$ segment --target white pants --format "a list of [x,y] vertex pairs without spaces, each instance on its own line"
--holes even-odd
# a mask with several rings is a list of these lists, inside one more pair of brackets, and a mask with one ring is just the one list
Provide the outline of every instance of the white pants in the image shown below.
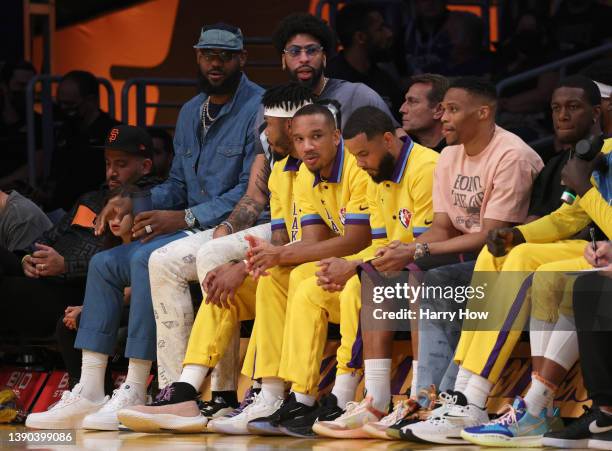
[[[149,270],[152,300],[156,323],[158,376],[160,387],[164,387],[178,380],[181,373],[183,360],[194,319],[194,313],[189,287],[190,282],[203,281],[209,271],[233,259],[244,259],[249,246],[244,237],[250,234],[267,240],[271,239],[271,224],[267,223],[218,239],[212,240],[213,229],[194,234],[170,243],[158,249],[151,254],[149,261]],[[239,360],[239,328],[237,328],[231,344],[212,373],[211,389],[215,391],[236,390]]]

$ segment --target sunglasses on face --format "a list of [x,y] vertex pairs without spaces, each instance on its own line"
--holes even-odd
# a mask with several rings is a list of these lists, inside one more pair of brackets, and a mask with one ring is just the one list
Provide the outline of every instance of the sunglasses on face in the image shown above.
[[283,52],[293,58],[296,58],[300,56],[303,51],[308,57],[312,57],[317,55],[323,51],[323,47],[319,45],[313,45],[301,46],[294,45],[287,48],[283,50]]
[[200,50],[200,54],[204,57],[206,61],[212,61],[213,59],[218,58],[223,62],[227,62],[231,61],[234,57],[238,55],[238,53],[229,51],[220,51],[218,52],[210,50]]

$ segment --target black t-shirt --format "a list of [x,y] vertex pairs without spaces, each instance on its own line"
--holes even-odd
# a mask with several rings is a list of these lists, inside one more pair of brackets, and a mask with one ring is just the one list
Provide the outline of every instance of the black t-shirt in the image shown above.
[[403,102],[403,93],[396,82],[388,73],[381,69],[374,63],[367,74],[363,74],[352,67],[347,61],[342,51],[328,62],[325,72],[328,77],[356,83],[363,83],[379,94],[387,105],[397,120],[401,119],[399,110]]
[[560,207],[562,203],[560,198],[564,189],[561,183],[561,172],[569,158],[570,150],[565,150],[551,157],[546,163],[544,167],[536,179],[534,183],[530,202],[529,215],[546,216]]
[[106,113],[102,112],[85,130],[79,130],[76,124],[65,122],[60,125],[57,131],[55,147],[52,162],[51,179],[55,186],[52,198],[47,208],[51,210],[58,208],[69,210],[79,196],[86,192],[96,190],[105,180],[104,143],[110,129],[119,123]]

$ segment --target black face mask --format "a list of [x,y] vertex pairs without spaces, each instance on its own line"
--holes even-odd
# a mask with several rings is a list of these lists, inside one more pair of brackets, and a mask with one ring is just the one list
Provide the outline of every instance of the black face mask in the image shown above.
[[200,91],[208,95],[222,95],[233,94],[237,89],[241,80],[242,75],[242,71],[238,70],[234,73],[228,76],[220,86],[213,86],[205,76],[204,76],[199,69],[197,74],[198,84]]
[[391,180],[395,169],[395,161],[393,157],[390,153],[387,153],[381,160],[379,165],[377,174],[375,176],[371,176],[372,180],[376,183],[380,183],[386,180]]

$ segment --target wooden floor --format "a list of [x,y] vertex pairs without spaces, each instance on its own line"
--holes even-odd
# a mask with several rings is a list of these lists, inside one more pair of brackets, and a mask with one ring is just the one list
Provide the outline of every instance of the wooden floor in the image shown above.
[[[266,451],[271,450],[359,450],[363,449],[372,450],[428,450],[479,451],[484,448],[476,446],[429,446],[397,441],[367,440],[300,439],[286,437],[228,436],[214,434],[195,434],[185,435],[163,434],[148,434],[128,432],[92,432],[78,431],[76,435],[76,444],[70,445],[47,445],[32,443],[19,445],[15,444],[9,446],[6,441],[8,432],[22,432],[27,430],[23,427],[0,426],[0,435],[3,440],[0,444],[0,449],[5,449],[86,450],[112,451],[119,450],[144,450],[151,451],[158,450],[179,451],[208,449],[233,451],[248,450]],[[508,450],[510,448],[501,448],[497,451]],[[496,448],[486,448],[487,451],[492,451]]]

